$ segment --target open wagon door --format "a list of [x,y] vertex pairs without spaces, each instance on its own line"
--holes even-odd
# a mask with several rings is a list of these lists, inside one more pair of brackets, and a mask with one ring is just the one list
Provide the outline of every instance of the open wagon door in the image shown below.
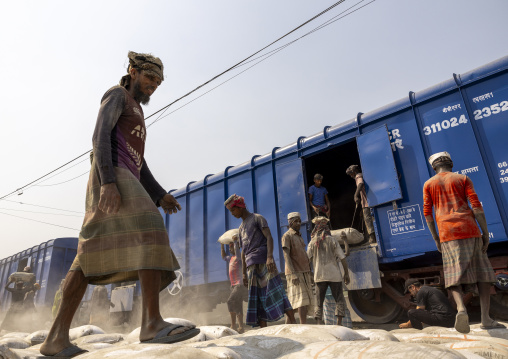
[[365,186],[369,207],[373,207],[400,199],[402,198],[402,192],[400,186],[393,156],[393,152],[390,143],[388,131],[386,125],[364,134],[357,137],[357,144]]

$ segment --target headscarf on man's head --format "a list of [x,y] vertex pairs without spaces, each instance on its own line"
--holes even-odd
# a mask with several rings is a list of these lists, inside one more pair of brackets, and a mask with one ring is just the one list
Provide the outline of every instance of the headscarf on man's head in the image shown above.
[[228,209],[231,208],[235,207],[246,208],[244,197],[239,196],[235,194],[232,194],[224,203],[224,204]]
[[315,226],[312,232],[311,233],[311,238],[312,238],[316,237],[317,247],[319,248],[320,243],[327,237],[325,236],[331,236],[331,234],[330,229],[328,225],[329,220],[327,217],[321,216],[317,216],[319,217],[315,217],[312,221]]
[[301,216],[299,212],[292,212],[288,214],[288,223],[290,228],[292,227],[293,223],[297,220],[301,220]]
[[159,58],[154,56],[150,54],[138,53],[131,51],[129,51],[128,56],[129,61],[129,65],[127,69],[128,74],[123,76],[120,81],[120,85],[124,87],[129,86],[131,77],[130,76],[130,70],[133,68],[144,71],[148,75],[155,76],[159,78],[162,82],[164,80],[163,71],[163,66],[162,62]]

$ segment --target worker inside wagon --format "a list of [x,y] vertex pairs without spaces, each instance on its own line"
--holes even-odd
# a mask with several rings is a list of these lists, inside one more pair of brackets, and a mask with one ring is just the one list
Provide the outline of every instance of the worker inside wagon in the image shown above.
[[314,295],[312,288],[314,285],[313,275],[311,271],[310,262],[306,252],[306,245],[300,233],[301,223],[300,213],[296,212],[288,213],[288,219],[289,229],[283,236],[281,241],[285,262],[285,273],[287,281],[287,295],[292,307],[298,310],[300,320],[300,324],[306,324],[306,318],[309,309],[313,310],[315,305]]
[[[458,311],[455,322],[455,329],[462,333],[470,332],[469,319],[463,300],[463,293],[478,291],[480,296],[481,316],[481,329],[505,328],[505,326],[492,319],[489,314],[490,306],[490,292],[492,284],[496,283],[495,275],[487,254],[489,243],[489,235],[486,218],[482,206],[474,189],[473,182],[467,176],[452,172],[453,162],[449,153],[444,151],[429,156],[429,163],[437,174],[425,182],[423,190],[424,206],[424,214],[429,229],[436,244],[438,251],[442,253],[445,285],[451,292],[456,303]],[[437,232],[433,216],[433,208],[439,232]]]
[[[0,327],[1,330],[15,331],[20,330],[24,330],[24,328],[21,328],[22,324],[20,320],[24,313],[24,309],[23,304],[25,297],[26,293],[32,290],[33,285],[23,281],[24,280],[15,280],[15,278],[11,276],[8,282],[5,287],[5,290],[11,293],[11,303],[9,308],[6,314]],[[15,283],[13,288],[10,287],[10,284],[14,282]]]
[[318,173],[314,175],[314,185],[310,186],[308,191],[310,204],[313,210],[312,213],[312,217],[323,216],[330,217],[330,203],[328,197],[328,192],[326,188],[322,186],[323,178],[321,174]]
[[246,324],[256,327],[266,327],[268,322],[278,321],[286,314],[290,324],[296,324],[292,307],[287,297],[273,257],[273,239],[266,219],[260,214],[252,213],[248,211],[243,197],[234,194],[227,199],[224,204],[235,218],[241,218],[242,222],[239,228],[239,239],[242,250],[242,271],[243,283],[248,289],[248,307],[246,319]]
[[[129,51],[127,73],[120,80],[119,84],[109,89],[102,98],[93,136],[93,159],[87,187],[86,208],[84,220],[79,235],[77,254],[66,277],[61,304],[54,322],[45,341],[40,348],[41,353],[47,356],[71,356],[86,352],[69,341],[69,331],[72,319],[89,284],[102,285],[132,280],[140,280],[143,308],[139,340],[144,343],[173,343],[191,338],[201,332],[192,325],[176,325],[164,321],[160,313],[159,292],[169,285],[176,277],[175,272],[180,266],[169,244],[168,233],[158,207],[168,214],[176,213],[182,209],[178,201],[158,183],[150,171],[144,156],[146,136],[146,128],[142,105],[146,105],[164,79],[162,60],[151,55]],[[91,66],[98,64],[105,59],[92,58]]]
[[416,309],[410,309],[407,313],[409,321],[398,326],[401,328],[408,328],[423,329],[423,324],[445,327],[449,328],[454,327],[456,312],[444,294],[438,289],[434,287],[423,285],[415,278],[410,278],[405,281],[404,287],[405,289],[405,294],[409,292],[415,298],[417,306]]
[[348,175],[355,180],[356,184],[356,190],[354,196],[354,200],[356,204],[355,212],[360,205],[362,208],[362,213],[365,226],[369,239],[369,243],[372,244],[376,243],[376,239],[371,210],[368,203],[366,194],[365,185],[363,178],[363,174],[361,173],[358,165],[352,165],[347,168],[346,173]]
[[229,277],[231,285],[231,292],[227,301],[227,305],[231,320],[231,329],[236,330],[241,334],[244,332],[243,321],[243,299],[245,292],[245,287],[242,282],[242,262],[239,244],[238,235],[233,235],[233,241],[229,245],[229,255],[226,254],[224,244],[221,243],[221,256],[228,264]]
[[[338,240],[331,235],[328,223],[328,218],[322,216],[317,217],[312,220],[315,226],[311,234],[311,241],[308,246],[307,250],[307,254],[312,262],[314,271],[314,280],[317,286],[316,297],[316,304],[314,316],[318,324],[323,324],[323,305],[328,287],[330,287],[331,291],[336,303],[335,314],[337,318],[337,324],[341,325],[342,319],[345,315],[346,304],[342,289],[342,280],[346,285],[350,282],[348,266],[345,255],[341,248]],[[343,276],[339,265],[342,264],[344,271],[344,276]]]

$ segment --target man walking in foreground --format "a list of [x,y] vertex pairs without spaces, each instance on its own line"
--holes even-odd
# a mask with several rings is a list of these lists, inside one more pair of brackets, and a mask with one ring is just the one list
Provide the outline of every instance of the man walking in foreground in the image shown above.
[[416,278],[410,278],[405,281],[405,293],[410,292],[412,296],[416,299],[417,308],[408,310],[407,314],[410,321],[399,325],[400,328],[408,328],[423,329],[423,323],[431,326],[454,327],[455,318],[456,312],[453,308],[445,295],[437,288],[421,284]]
[[301,223],[300,213],[296,212],[288,213],[288,219],[289,229],[283,236],[281,240],[285,262],[285,273],[287,281],[287,291],[289,300],[293,308],[298,310],[300,320],[300,324],[306,324],[306,319],[309,307],[313,311],[314,303],[314,295],[312,289],[313,283],[313,277],[310,266],[310,262],[306,252],[305,243],[300,233]]
[[[469,320],[463,300],[463,291],[475,291],[477,286],[480,295],[481,315],[481,329],[504,328],[502,324],[495,321],[489,316],[490,302],[490,287],[496,280],[492,267],[486,253],[489,243],[489,235],[486,218],[472,182],[467,176],[451,172],[453,164],[450,154],[446,152],[439,152],[429,157],[429,162],[437,174],[424,184],[423,194],[424,200],[424,213],[427,223],[437,247],[438,251],[442,253],[445,285],[451,292],[456,303],[458,311],[455,322],[455,329],[462,334],[470,331]],[[439,231],[438,235],[432,213],[434,207],[436,220]],[[468,204],[468,199],[471,204],[472,210]],[[480,231],[476,222],[480,225]]]
[[246,325],[266,327],[267,323],[279,320],[286,314],[290,324],[296,324],[293,311],[285,292],[273,258],[273,240],[266,220],[262,215],[249,212],[246,208],[244,198],[234,194],[227,199],[224,204],[235,218],[242,218],[242,223],[239,228],[239,239],[242,250],[242,261],[243,283],[248,289],[249,293]]
[[144,158],[146,131],[143,112],[140,104],[148,104],[151,96],[163,80],[163,65],[160,59],[151,55],[129,52],[128,74],[122,77],[120,85],[112,87],[103,95],[93,138],[93,159],[87,189],[85,218],[80,232],[77,255],[66,277],[62,295],[62,300],[53,325],[46,340],[40,348],[41,353],[48,356],[62,356],[71,357],[85,351],[71,344],[68,333],[73,316],[89,284],[99,285],[140,279],[142,295],[142,318],[140,336],[140,342],[170,343],[187,339],[199,333],[196,328],[179,326],[163,321],[159,309],[159,292],[176,278],[174,271],[180,267],[169,245],[168,235],[157,206],[161,206],[166,213],[175,213],[182,208],[172,195],[168,194],[154,179]]

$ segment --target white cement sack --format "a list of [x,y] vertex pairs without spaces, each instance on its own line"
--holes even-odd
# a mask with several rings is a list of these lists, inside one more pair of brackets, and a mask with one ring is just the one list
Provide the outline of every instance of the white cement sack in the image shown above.
[[9,277],[9,281],[15,282],[18,281],[22,281],[26,283],[35,283],[36,279],[35,276],[36,275],[32,273],[20,272],[14,272],[16,273],[12,273]]
[[206,340],[212,340],[221,338],[227,336],[236,335],[240,334],[238,332],[228,327],[224,326],[203,326],[199,327],[200,331],[205,334],[206,338]]
[[83,326],[82,326],[70,329],[69,334],[70,339],[71,341],[84,336],[95,334],[105,334],[105,332],[100,328],[96,326],[92,325],[85,325]]
[[441,344],[441,346],[458,351],[463,354],[466,352],[472,353],[480,356],[484,358],[508,359],[508,346],[504,346],[500,344],[479,340],[481,341],[477,341],[457,342],[453,343]]
[[356,334],[357,333],[364,336],[369,338],[372,341],[393,341],[398,342],[399,340],[392,334],[384,330],[380,329],[363,329],[361,330],[356,330]]
[[39,351],[37,350],[33,350],[32,348],[24,349],[10,349],[3,345],[0,345],[0,358],[5,359],[19,359],[32,358],[36,358],[41,355]]
[[188,326],[196,326],[194,323],[186,319],[180,318],[165,318],[164,321],[177,325]]
[[389,341],[371,341],[367,342],[359,341],[348,342],[334,341],[307,344],[302,350],[278,357],[281,359],[306,359],[310,358],[329,359],[335,358],[350,359],[375,359],[383,358],[398,359],[427,359],[431,358],[450,359],[464,359],[465,357],[459,353],[450,349],[430,345],[402,343]]
[[233,238],[234,236],[238,236],[239,230],[238,228],[237,228],[226,231],[220,238],[219,236],[218,242],[225,245],[229,244],[233,242]]
[[141,328],[139,327],[135,329],[132,332],[125,336],[124,335],[124,339],[126,342],[133,343],[138,343],[139,341],[139,337]]
[[123,335],[118,333],[113,333],[115,334],[94,334],[81,337],[76,340],[76,344],[79,346],[82,344],[105,343],[110,344],[114,344],[116,343],[124,340],[124,336]]
[[44,342],[44,341],[48,335],[49,331],[47,330],[39,330],[26,336],[25,339],[26,340],[31,343],[32,346],[35,345],[39,344]]
[[344,228],[342,229],[332,230],[331,233],[332,237],[336,238],[339,242],[340,244],[344,244],[344,240],[343,242],[341,234],[343,231],[346,235],[347,240],[348,244],[357,244],[363,241],[364,237],[362,233],[357,230],[353,228]]
[[508,340],[500,338],[493,337],[459,334],[460,333],[448,334],[441,334],[419,333],[409,333],[405,334],[394,334],[401,342],[416,343],[435,344],[437,345],[449,343],[456,343],[474,341],[483,341],[491,343],[498,344],[504,346],[508,348]]
[[5,334],[0,338],[23,338],[23,339],[27,337],[30,333],[20,332],[9,332]]
[[191,343],[202,342],[207,341],[207,339],[206,335],[202,332],[199,333],[199,334],[191,338],[181,342],[183,344]]
[[111,293],[111,301],[115,306],[110,308],[110,312],[119,312],[132,311],[133,307],[133,302],[135,287],[135,285],[129,285],[131,286],[116,287]]
[[0,345],[4,345],[11,349],[25,349],[31,346],[31,343],[22,338],[16,338],[10,337],[12,338],[4,338],[0,339]]
[[[470,332],[468,335],[482,336],[491,337],[503,338],[508,340],[508,322],[502,322],[507,328],[490,329],[486,330],[480,328],[480,324],[475,324],[470,326]],[[427,327],[422,330],[424,332],[434,334],[459,334],[454,328],[449,328],[437,327],[433,326],[431,327]]]
[[349,341],[356,340],[368,340],[368,338],[351,329],[341,326],[318,325],[284,324],[282,325],[277,325],[250,331],[244,334],[243,337],[248,336],[266,335],[277,336],[281,336],[289,338],[297,338],[304,342],[322,341],[331,340]]
[[114,345],[110,347],[83,354],[79,356],[79,359],[156,359],[160,358],[169,359],[216,359],[216,357],[199,349],[194,348],[177,344],[173,345],[161,344],[130,344],[125,346],[118,346]]
[[219,359],[239,359],[246,358],[244,355],[243,357],[238,353],[237,353],[234,349],[226,347],[208,347],[206,348],[201,348],[202,351],[210,354]]

